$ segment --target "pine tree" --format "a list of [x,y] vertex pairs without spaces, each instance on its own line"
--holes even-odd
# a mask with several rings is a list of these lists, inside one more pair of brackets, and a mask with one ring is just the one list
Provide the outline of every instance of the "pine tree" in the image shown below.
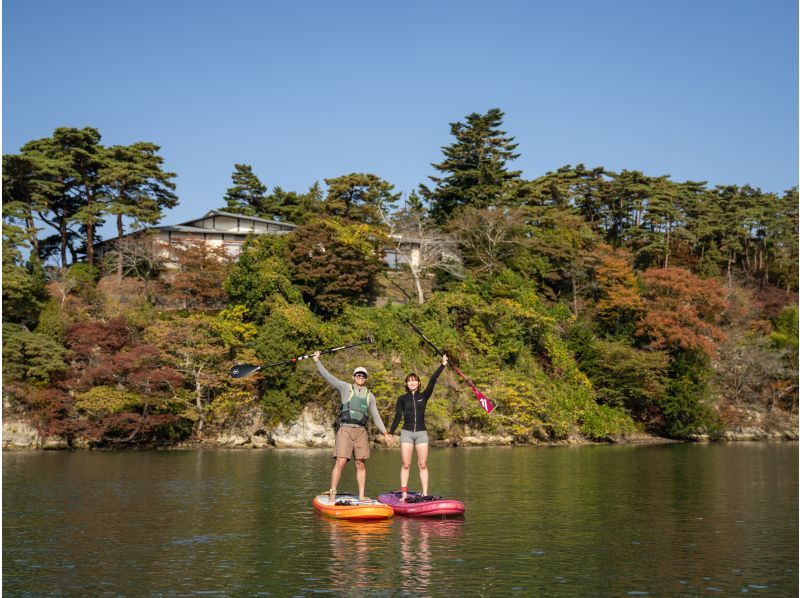
[[451,123],[451,133],[457,140],[442,150],[446,158],[439,164],[433,164],[434,168],[443,173],[443,177],[429,177],[436,187],[431,189],[424,185],[420,185],[420,192],[430,205],[431,216],[440,224],[449,220],[457,209],[463,206],[470,206],[478,209],[496,206],[502,203],[510,182],[520,177],[520,171],[506,171],[506,164],[520,156],[512,151],[518,146],[501,128],[504,114],[499,108],[492,108],[485,114],[472,113],[466,117],[466,122]]
[[[157,153],[161,147],[147,142],[139,142],[129,146],[113,146],[106,151],[105,168],[101,171],[100,181],[104,186],[108,204],[108,212],[116,217],[118,243],[124,236],[123,217],[130,218],[133,228],[138,228],[143,224],[155,224],[162,218],[162,209],[174,207],[178,202],[177,197],[173,192],[175,185],[171,180],[177,175],[162,170],[163,159]],[[117,268],[118,280],[122,281],[123,271],[123,260],[117,255]]]
[[325,211],[331,215],[372,225],[381,225],[399,198],[400,193],[393,193],[394,186],[374,174],[352,173],[337,178],[325,179],[325,183],[329,186],[328,191],[324,204]]
[[224,197],[226,204],[224,211],[251,216],[258,216],[271,217],[271,214],[265,214],[264,205],[267,188],[253,172],[251,165],[241,164],[234,164],[234,171],[231,176],[234,186],[228,189]]
[[87,128],[83,130],[62,128],[55,131],[53,137],[30,141],[22,147],[20,156],[29,161],[32,166],[31,181],[28,186],[36,189],[26,200],[25,196],[18,197],[19,201],[28,201],[27,208],[20,212],[24,214],[29,207],[31,215],[54,229],[54,234],[38,241],[39,255],[42,261],[55,254],[59,254],[61,267],[67,267],[67,251],[71,254],[73,262],[77,261],[77,245],[81,240],[79,234],[72,229],[76,222],[91,219],[95,224],[97,217],[97,196],[98,184],[90,184],[94,206],[90,209],[78,175],[74,168],[71,143],[64,138],[84,136],[94,140],[88,143],[95,158],[102,147],[98,144],[101,135],[95,129]]
[[287,222],[301,225],[308,222],[320,213],[322,209],[323,196],[319,183],[315,182],[305,194],[292,191],[285,191],[279,186],[274,187],[272,193],[265,198],[263,212],[265,216],[282,222]]

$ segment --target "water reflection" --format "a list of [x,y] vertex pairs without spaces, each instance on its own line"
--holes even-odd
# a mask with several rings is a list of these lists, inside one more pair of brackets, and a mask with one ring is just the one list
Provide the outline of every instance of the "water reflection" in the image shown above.
[[314,516],[319,526],[323,528],[323,534],[327,534],[330,548],[330,555],[327,561],[329,578],[335,591],[341,593],[356,593],[375,588],[385,564],[380,556],[381,546],[385,544],[392,531],[392,520],[366,521],[353,521],[330,518],[315,512]]
[[[451,540],[463,535],[464,525],[464,519],[442,519],[398,517],[395,522],[399,538],[400,548],[400,571],[403,588],[412,595],[429,595],[429,586],[435,574],[434,561],[440,555],[432,554],[442,544],[441,540]],[[441,577],[443,572],[438,572]]]

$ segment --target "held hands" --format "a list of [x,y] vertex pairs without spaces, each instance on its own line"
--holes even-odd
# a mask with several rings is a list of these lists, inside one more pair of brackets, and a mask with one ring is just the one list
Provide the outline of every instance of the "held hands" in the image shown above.
[[384,433],[384,438],[388,446],[392,446],[394,443],[394,438],[388,431]]
[[446,354],[442,356],[442,365],[446,367],[448,363],[448,357]]
[[312,355],[314,361],[317,362],[319,361],[319,358],[321,354],[321,351],[317,350]]

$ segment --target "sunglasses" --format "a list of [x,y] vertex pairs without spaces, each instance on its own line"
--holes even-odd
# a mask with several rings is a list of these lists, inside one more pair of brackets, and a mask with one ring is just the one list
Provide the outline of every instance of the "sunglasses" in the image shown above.
[[358,373],[354,375],[356,376],[354,377],[367,378],[367,375],[362,373]]

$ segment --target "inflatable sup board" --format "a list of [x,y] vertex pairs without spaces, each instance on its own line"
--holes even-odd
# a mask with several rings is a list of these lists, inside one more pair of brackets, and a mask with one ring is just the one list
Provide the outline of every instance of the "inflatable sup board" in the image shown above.
[[393,517],[394,511],[391,507],[375,500],[359,501],[358,496],[351,494],[337,494],[333,504],[327,494],[320,494],[313,499],[313,505],[316,510],[327,516],[339,519],[356,520],[362,521],[387,519]]
[[465,507],[461,501],[436,497],[426,497],[414,492],[408,492],[406,502],[401,499],[402,493],[398,491],[379,495],[378,501],[392,508],[397,515],[412,516],[418,517],[425,516],[433,517],[438,516],[446,516],[463,515]]

